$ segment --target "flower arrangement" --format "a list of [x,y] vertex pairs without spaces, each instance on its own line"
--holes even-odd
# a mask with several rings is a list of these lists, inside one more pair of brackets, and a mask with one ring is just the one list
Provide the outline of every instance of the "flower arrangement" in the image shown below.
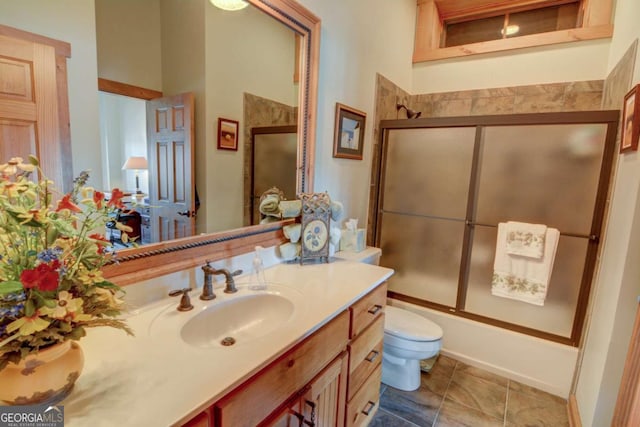
[[[54,202],[53,183],[45,178],[35,157],[30,157],[28,163],[17,157],[0,166],[0,371],[10,362],[15,363],[45,347],[68,340],[78,340],[85,335],[87,327],[110,326],[132,333],[123,320],[116,318],[122,309],[121,289],[103,278],[101,269],[113,256],[110,243],[98,230],[104,230],[106,222],[112,220],[116,211],[124,208],[122,191],[114,189],[108,202],[103,193],[86,186],[89,175],[83,171],[74,181],[73,190]],[[115,224],[125,234],[132,230],[121,224]]]

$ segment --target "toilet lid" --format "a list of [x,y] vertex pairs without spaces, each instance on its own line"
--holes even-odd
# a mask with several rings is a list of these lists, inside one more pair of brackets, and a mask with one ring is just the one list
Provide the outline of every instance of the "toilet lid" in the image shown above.
[[398,337],[414,341],[434,341],[442,338],[443,332],[440,326],[425,318],[417,314],[410,311],[387,305],[385,308],[385,333]]

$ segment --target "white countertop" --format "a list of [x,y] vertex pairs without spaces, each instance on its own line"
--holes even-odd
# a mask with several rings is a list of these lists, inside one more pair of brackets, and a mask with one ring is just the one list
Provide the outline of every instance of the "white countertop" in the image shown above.
[[156,426],[173,425],[190,418],[209,406],[221,397],[333,318],[394,273],[392,269],[349,261],[338,260],[331,263],[300,266],[299,264],[280,264],[265,270],[267,282],[273,284],[267,292],[294,289],[296,307],[291,319],[275,331],[252,341],[222,348],[200,348],[185,343],[180,337],[179,328],[186,320],[205,307],[245,294],[263,291],[250,291],[245,284],[248,276],[236,278],[239,293],[229,296],[216,287],[217,298],[206,303],[198,299],[200,289],[193,290],[191,300],[196,309],[183,313],[177,311],[178,298],[166,299],[151,305],[128,319],[128,325],[134,329],[136,335],[133,339],[121,331],[111,328],[89,329],[87,337],[80,341],[85,357],[84,369],[71,394],[61,403],[65,408],[65,423],[66,427],[105,426]]

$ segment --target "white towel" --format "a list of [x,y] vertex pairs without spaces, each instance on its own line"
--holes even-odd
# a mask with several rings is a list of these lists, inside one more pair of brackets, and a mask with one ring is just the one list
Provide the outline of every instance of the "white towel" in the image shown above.
[[545,237],[547,230],[547,226],[542,224],[530,224],[526,223],[509,221],[506,225],[506,250],[508,254],[519,255],[539,259],[543,258],[545,246]]
[[537,259],[508,254],[506,249],[507,227],[506,223],[499,223],[494,264],[494,271],[491,291],[493,295],[521,301],[541,306],[544,304],[553,267],[560,233],[557,229],[548,227],[545,236],[544,252],[541,259]]

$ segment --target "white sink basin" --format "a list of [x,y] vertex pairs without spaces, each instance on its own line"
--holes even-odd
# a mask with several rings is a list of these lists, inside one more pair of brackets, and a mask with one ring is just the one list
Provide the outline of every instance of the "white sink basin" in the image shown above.
[[200,347],[217,347],[241,344],[270,333],[289,320],[294,312],[295,307],[292,301],[281,295],[264,293],[266,294],[251,294],[242,296],[212,305],[202,311],[185,323],[181,330],[180,335],[185,342]]
[[217,298],[210,301],[202,301],[195,295],[190,297],[195,309],[185,312],[176,311],[178,299],[174,300],[153,318],[149,326],[149,335],[165,340],[168,335],[177,334],[186,343],[199,348],[222,349],[231,348],[248,343],[289,326],[295,321],[298,313],[303,313],[305,304],[302,294],[293,288],[280,285],[270,285],[267,291],[251,291],[248,286],[239,285],[237,294],[217,293]]

